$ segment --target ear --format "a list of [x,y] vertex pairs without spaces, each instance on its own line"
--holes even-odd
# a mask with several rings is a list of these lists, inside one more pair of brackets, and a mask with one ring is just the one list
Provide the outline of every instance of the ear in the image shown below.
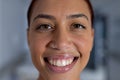
[[94,39],[94,28],[92,28],[91,31],[92,32],[91,35]]
[[30,45],[30,41],[29,34],[29,27],[26,29],[27,33],[27,37],[28,47]]
[[94,42],[94,28],[92,28],[91,31],[91,35],[92,45]]

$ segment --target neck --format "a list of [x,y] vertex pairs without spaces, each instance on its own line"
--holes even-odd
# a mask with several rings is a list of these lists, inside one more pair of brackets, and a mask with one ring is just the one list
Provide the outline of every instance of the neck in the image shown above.
[[[40,74],[37,80],[44,80],[42,76],[41,78]],[[80,77],[79,79],[75,79],[77,80],[81,80]]]
[[39,75],[38,79],[36,80],[45,80]]

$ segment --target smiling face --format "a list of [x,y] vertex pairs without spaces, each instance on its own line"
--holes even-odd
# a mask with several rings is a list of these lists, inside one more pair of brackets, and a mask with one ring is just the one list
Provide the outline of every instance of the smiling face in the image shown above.
[[43,0],[45,1],[40,0],[36,0],[35,5],[33,9],[32,16],[31,14],[30,24],[28,32],[28,42],[31,53],[32,59],[34,64],[40,73],[39,80],[79,80],[79,77],[82,70],[83,70],[87,63],[89,59],[90,53],[92,48],[93,40],[93,28],[92,28],[90,12],[87,3],[83,0],[68,0],[70,1],[64,0]]

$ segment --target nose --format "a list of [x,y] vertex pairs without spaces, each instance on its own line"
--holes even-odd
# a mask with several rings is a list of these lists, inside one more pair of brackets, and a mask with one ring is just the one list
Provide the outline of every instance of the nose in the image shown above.
[[66,49],[70,49],[72,46],[72,40],[69,33],[65,30],[59,30],[55,32],[52,38],[52,39],[49,44],[49,47],[54,49],[61,50]]

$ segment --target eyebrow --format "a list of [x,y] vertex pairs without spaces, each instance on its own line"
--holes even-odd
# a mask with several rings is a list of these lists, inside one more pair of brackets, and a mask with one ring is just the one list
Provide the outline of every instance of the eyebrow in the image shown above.
[[71,19],[76,18],[81,18],[82,17],[88,20],[89,20],[87,16],[84,14],[74,14],[66,17]]
[[[45,19],[56,20],[56,18],[54,16],[46,14],[40,14],[36,16],[33,20],[34,21],[37,19],[41,18]],[[70,15],[65,18],[69,19],[80,18],[82,17],[88,20],[88,17],[86,15],[82,14],[72,14],[74,15]]]
[[37,19],[42,18],[54,20],[56,19],[54,16],[46,14],[39,14],[39,15],[35,17],[33,21]]

